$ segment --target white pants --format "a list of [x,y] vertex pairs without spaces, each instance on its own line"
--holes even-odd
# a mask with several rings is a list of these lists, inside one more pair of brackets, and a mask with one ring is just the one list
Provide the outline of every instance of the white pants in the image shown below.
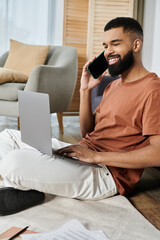
[[[48,156],[25,144],[21,141],[20,132],[16,130],[11,130],[7,129],[0,133],[0,174],[6,184],[18,189],[25,190],[34,189],[43,192],[66,197],[84,200],[96,200],[101,199],[115,195],[118,192],[113,178],[107,167],[97,168],[90,166],[71,160],[65,160]],[[53,138],[52,143],[53,149],[61,148],[70,145]]]

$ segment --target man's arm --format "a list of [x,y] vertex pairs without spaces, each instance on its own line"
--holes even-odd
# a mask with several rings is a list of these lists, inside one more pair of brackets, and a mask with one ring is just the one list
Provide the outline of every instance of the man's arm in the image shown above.
[[80,160],[85,162],[97,164],[101,164],[109,166],[124,168],[139,169],[139,168],[154,167],[160,166],[160,135],[155,135],[149,137],[150,144],[147,146],[140,149],[127,152],[120,153],[116,152],[96,152],[89,149],[85,146],[77,145],[72,145],[68,147],[59,150],[59,154],[64,154],[65,152],[68,156],[72,157],[76,157]]
[[[81,133],[82,137],[85,137],[86,134],[92,131],[93,131],[95,124],[95,117],[93,113],[92,114],[91,101],[91,90],[95,87],[101,82],[103,77],[105,74],[105,73],[97,79],[94,79],[88,71],[87,68],[87,67],[91,61],[92,62],[94,59],[92,59],[85,64],[83,68],[81,80],[80,95],[80,125]],[[96,119],[97,121],[97,117],[96,115]]]
[[129,168],[136,169],[150,167],[155,167],[160,166],[160,135],[156,135],[154,136],[150,136],[149,138],[150,144],[147,146],[143,148],[127,152],[121,153],[113,152],[115,153],[109,152],[107,153],[105,157],[105,152],[104,154],[95,156],[95,162],[101,162],[101,164],[104,164],[110,166],[116,167]]
[[84,138],[86,134],[92,131],[93,131],[95,124],[94,116],[92,112],[91,103],[91,91],[82,89],[80,89],[80,107],[79,111],[80,119],[80,126],[82,138],[83,136]]

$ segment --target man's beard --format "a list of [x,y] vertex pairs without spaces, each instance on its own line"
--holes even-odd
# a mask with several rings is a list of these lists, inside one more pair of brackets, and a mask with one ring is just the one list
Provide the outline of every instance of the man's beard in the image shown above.
[[[114,77],[119,75],[129,68],[133,65],[134,61],[133,51],[131,50],[122,58],[124,59],[119,58],[118,62],[114,64],[110,65],[108,65],[108,69],[111,76]],[[119,57],[121,56],[119,55],[118,55]]]

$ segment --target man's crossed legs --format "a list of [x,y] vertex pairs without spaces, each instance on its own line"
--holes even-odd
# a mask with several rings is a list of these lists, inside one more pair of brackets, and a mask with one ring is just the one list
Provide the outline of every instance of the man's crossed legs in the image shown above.
[[[71,198],[75,198],[83,200],[96,200],[106,198],[114,195],[118,192],[112,176],[107,167],[97,168],[90,166],[71,160],[65,160],[60,157],[50,157],[40,152],[21,142],[20,132],[19,131],[7,129],[0,133],[0,174],[4,181],[5,186],[9,186],[9,188],[3,188],[0,192],[0,201],[3,206],[1,198],[1,194],[7,191],[8,197],[9,197],[8,191],[12,189],[17,193],[23,192],[26,196],[31,188],[35,195],[35,192],[43,192],[66,197]],[[53,149],[58,149],[67,146],[68,144],[57,140],[53,137],[52,142]],[[1,213],[1,207],[0,209],[0,215]]]

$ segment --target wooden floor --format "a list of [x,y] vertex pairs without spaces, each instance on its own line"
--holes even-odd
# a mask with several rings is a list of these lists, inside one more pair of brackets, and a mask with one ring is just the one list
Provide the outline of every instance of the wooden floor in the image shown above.
[[144,172],[141,179],[137,185],[134,191],[128,196],[127,197],[133,205],[134,206],[155,226],[160,230],[160,170],[156,168],[146,168]]
[[[129,200],[138,211],[142,213],[142,215],[150,221],[154,226],[160,230],[160,169],[156,168],[149,168],[144,171],[144,172],[140,181],[137,185],[136,189],[128,196],[127,197]],[[64,128],[64,134],[60,134],[57,120],[56,115],[52,115],[51,119],[52,127],[52,135],[58,139],[62,141],[67,142],[74,144],[78,143],[81,139],[79,124],[79,118],[74,116],[70,117],[65,117],[63,118]],[[13,118],[8,118],[0,117],[0,131],[1,131],[7,127],[10,128],[17,128],[17,120]]]

